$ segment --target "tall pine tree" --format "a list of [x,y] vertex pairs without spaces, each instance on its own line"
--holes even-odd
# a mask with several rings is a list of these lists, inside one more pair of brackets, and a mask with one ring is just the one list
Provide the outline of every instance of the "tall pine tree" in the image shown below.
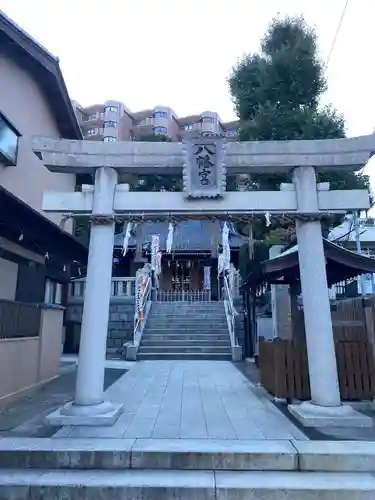
[[[236,112],[241,123],[240,140],[280,140],[345,138],[345,125],[343,117],[330,106],[320,106],[320,99],[328,87],[324,72],[325,67],[318,54],[316,33],[305,21],[302,17],[287,17],[272,20],[261,42],[261,52],[245,55],[232,69],[229,79],[229,86]],[[318,182],[328,181],[333,189],[369,188],[369,177],[351,172],[334,173],[319,175]],[[293,233],[292,223],[286,219],[277,221],[270,229],[265,229],[264,219],[258,219],[253,225],[255,239],[288,240]],[[291,179],[283,175],[268,175],[252,175],[249,181],[248,189],[277,190],[282,182],[290,182]],[[323,228],[325,233],[334,224],[339,222],[338,217],[325,221]]]

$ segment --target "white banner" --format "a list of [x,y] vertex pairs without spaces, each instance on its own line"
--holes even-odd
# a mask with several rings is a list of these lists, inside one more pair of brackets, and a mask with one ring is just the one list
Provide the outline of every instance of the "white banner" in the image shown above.
[[143,271],[141,269],[137,271],[136,276],[135,296],[136,302],[136,317],[142,319],[143,317],[142,302],[145,291],[146,280],[146,276]]
[[210,290],[211,288],[211,267],[209,266],[205,266],[204,269],[204,290]]
[[156,267],[155,272],[156,276],[159,276],[161,272],[161,266],[162,252],[159,250],[158,249],[156,256]]
[[167,254],[170,254],[172,250],[173,240],[174,231],[174,227],[172,223],[169,223],[168,230],[168,234],[166,242],[166,250]]
[[159,250],[160,244],[160,242],[159,235],[152,235],[151,252],[151,262],[152,270],[155,271],[157,267],[157,254]]
[[229,229],[227,223],[225,222],[223,227],[222,234],[223,259],[223,266],[224,270],[229,270],[230,266],[230,257],[231,259],[229,240]]
[[138,315],[140,310],[141,302],[141,274],[142,276],[141,270],[138,270],[136,274],[135,294],[135,298],[136,308],[135,306],[136,315]]

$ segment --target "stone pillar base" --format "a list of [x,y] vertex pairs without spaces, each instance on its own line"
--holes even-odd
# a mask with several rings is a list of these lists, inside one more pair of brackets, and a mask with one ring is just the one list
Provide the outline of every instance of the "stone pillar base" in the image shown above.
[[96,405],[78,405],[73,402],[67,404],[47,416],[45,419],[46,424],[56,426],[110,426],[114,424],[122,413],[123,408],[123,404],[115,404],[105,401]]
[[306,427],[372,427],[373,423],[371,418],[356,411],[349,405],[344,405],[332,407],[325,407],[317,405],[310,401],[299,404],[292,404],[288,406],[289,412]]
[[137,359],[138,345],[133,344],[133,343],[130,342],[125,345],[125,359],[128,361],[137,361]]
[[242,361],[242,346],[232,346],[232,361],[237,362]]

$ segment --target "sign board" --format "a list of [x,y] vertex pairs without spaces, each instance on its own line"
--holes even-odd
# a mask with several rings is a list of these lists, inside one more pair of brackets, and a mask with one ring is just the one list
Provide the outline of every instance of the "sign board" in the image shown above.
[[185,141],[184,146],[186,160],[183,169],[184,191],[186,197],[191,198],[215,198],[224,196],[226,188],[226,170],[224,166],[225,146],[223,139],[219,136],[205,136]]

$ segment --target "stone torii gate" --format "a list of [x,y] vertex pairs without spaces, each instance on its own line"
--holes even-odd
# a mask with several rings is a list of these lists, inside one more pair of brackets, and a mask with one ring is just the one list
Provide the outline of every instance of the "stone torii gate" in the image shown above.
[[[48,417],[50,422],[60,425],[112,425],[123,409],[103,399],[104,370],[112,269],[112,259],[115,219],[130,220],[144,220],[167,219],[169,215],[184,218],[218,217],[223,218],[250,218],[256,214],[287,214],[296,220],[310,380],[312,401],[290,407],[294,414],[306,425],[335,421],[345,425],[361,418],[351,407],[341,405],[320,221],[324,214],[369,208],[369,194],[366,190],[330,191],[328,183],[317,184],[316,173],[331,171],[357,171],[365,165],[375,148],[375,136],[365,136],[356,138],[328,140],[226,143],[219,137],[201,137],[185,143],[127,142],[109,143],[34,137],[33,150],[51,172],[91,174],[95,176],[94,186],[75,193],[46,192],[43,201],[43,211],[48,212],[88,216],[91,222],[91,230],[75,400]],[[184,193],[151,192],[142,196],[139,192],[128,192],[127,187],[117,184],[119,174],[183,174]],[[279,192],[250,191],[246,192],[225,192],[226,174],[281,173],[292,173],[294,183],[282,185]]]

